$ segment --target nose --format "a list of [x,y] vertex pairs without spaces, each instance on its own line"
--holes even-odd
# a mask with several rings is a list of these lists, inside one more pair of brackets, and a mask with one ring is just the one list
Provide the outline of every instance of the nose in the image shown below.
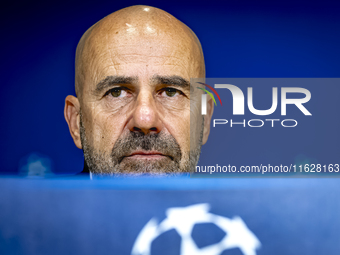
[[137,98],[136,105],[134,109],[132,117],[128,123],[128,127],[130,131],[141,132],[145,134],[154,133],[158,133],[162,130],[163,126],[162,122],[159,115],[159,111],[157,109],[156,103],[154,98],[151,92],[145,91],[141,91]]

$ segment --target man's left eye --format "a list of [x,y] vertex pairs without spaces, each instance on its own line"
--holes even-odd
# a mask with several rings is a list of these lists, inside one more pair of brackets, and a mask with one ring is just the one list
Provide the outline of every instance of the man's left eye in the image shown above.
[[173,97],[177,94],[179,94],[179,91],[177,89],[171,88],[165,88],[164,91],[167,97]]

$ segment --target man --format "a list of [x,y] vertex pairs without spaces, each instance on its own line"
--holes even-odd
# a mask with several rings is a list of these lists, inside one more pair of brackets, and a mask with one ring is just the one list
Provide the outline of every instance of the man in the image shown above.
[[184,24],[169,14],[157,8],[146,6],[132,6],[113,13],[99,21],[85,32],[77,46],[76,55],[75,86],[77,98],[70,95],[66,97],[64,113],[72,137],[77,147],[84,150],[85,166],[90,172],[99,174],[130,173],[136,174],[145,173],[175,173],[193,170],[198,161],[202,143],[206,143],[210,129],[210,122],[213,109],[212,100],[208,101],[205,119],[201,114],[201,90],[196,88],[200,84],[190,84],[190,78],[205,78],[205,68],[203,54],[199,41],[193,32]]

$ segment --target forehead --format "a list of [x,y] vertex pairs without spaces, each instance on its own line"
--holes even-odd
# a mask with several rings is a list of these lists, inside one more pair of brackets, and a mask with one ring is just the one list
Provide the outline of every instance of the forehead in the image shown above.
[[174,33],[173,28],[168,30],[160,29],[159,27],[147,22],[137,26],[132,22],[126,22],[117,26],[109,28],[101,27],[97,28],[91,35],[84,49],[83,67],[86,81],[93,84],[98,82],[104,77],[108,75],[118,75],[144,77],[150,77],[156,75],[176,75],[188,79],[199,76],[201,60],[201,54],[200,49],[194,40],[192,35],[182,27],[176,27],[178,33]]

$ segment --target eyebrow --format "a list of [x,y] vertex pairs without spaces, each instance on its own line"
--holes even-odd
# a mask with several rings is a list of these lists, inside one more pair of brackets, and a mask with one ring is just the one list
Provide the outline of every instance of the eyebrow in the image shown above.
[[106,78],[102,80],[96,85],[95,92],[98,93],[106,89],[115,85],[119,85],[130,84],[134,83],[139,79],[136,77],[118,76],[107,76]]
[[[139,79],[137,77],[119,76],[107,76],[106,78],[102,80],[96,85],[95,92],[98,93],[111,87],[115,85],[120,85],[136,83]],[[190,88],[190,82],[185,79],[181,77],[176,75],[170,76],[165,76],[155,75],[151,78],[151,82],[157,84],[169,85],[176,86],[184,88]]]
[[185,88],[189,88],[190,86],[190,82],[185,79],[181,77],[176,75],[170,76],[166,76],[154,75],[151,80],[153,81],[151,82],[158,84],[171,85],[180,87]]

